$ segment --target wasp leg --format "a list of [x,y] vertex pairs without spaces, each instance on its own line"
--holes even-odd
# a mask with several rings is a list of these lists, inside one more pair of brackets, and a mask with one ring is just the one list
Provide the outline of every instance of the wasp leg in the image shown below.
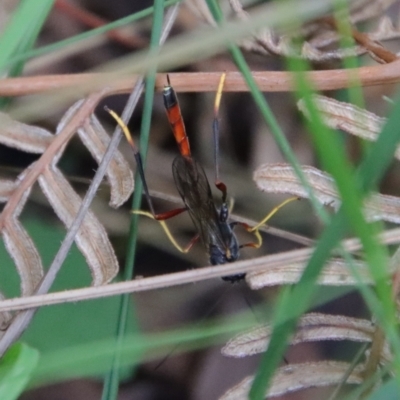
[[[184,253],[188,253],[193,246],[199,239],[200,238],[199,234],[196,234],[190,241],[186,247],[181,247],[183,246],[179,245],[169,228],[165,220],[161,219],[162,220],[158,220],[158,221],[163,229],[167,236],[170,241],[179,252]],[[133,210],[132,213],[135,214],[145,216],[152,219],[157,220],[153,214],[152,213],[140,210]]]
[[240,244],[240,248],[247,247],[257,248],[261,247],[262,243],[262,239],[261,235],[259,231],[260,227],[268,221],[282,208],[289,203],[296,200],[300,200],[300,197],[293,197],[284,201],[277,206],[272,209],[258,224],[252,227],[245,223],[234,222],[235,224],[243,227],[249,232],[254,234],[258,242],[252,242],[241,245]]

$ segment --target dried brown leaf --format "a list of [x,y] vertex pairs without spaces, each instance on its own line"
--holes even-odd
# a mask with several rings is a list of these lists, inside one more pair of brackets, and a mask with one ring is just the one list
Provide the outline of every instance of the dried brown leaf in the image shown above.
[[321,50],[311,42],[305,42],[301,49],[301,56],[306,59],[313,61],[320,62],[324,62],[334,60],[338,60],[349,57],[363,55],[366,51],[366,49],[360,46],[356,46],[349,48],[340,48],[333,50]]
[[[315,105],[327,126],[336,129],[340,129],[356,136],[371,141],[376,141],[387,119],[380,117],[373,113],[348,103],[339,101],[322,95],[313,95],[312,99]],[[300,111],[302,111],[305,116],[309,118],[309,113],[306,107],[304,100],[300,99],[297,104]],[[400,158],[400,148],[396,153],[396,157]]]
[[0,143],[1,143],[7,146],[31,153],[43,153],[45,149],[49,146],[54,137],[51,133],[44,129],[39,127],[25,124],[14,120],[7,114],[0,112]]
[[[93,213],[88,211],[75,239],[76,244],[86,259],[92,275],[92,285],[97,286],[108,282],[115,277],[118,271],[118,262],[105,230]],[[64,223],[67,228],[71,225],[78,211],[82,201],[56,166],[47,167],[40,176],[38,180],[43,192],[46,196],[60,219]]]
[[[345,362],[326,361],[318,362],[297,364],[293,364],[282,367],[277,370],[272,380],[271,385],[265,397],[268,398],[309,388],[326,386],[340,384],[351,365]],[[254,377],[250,376],[243,380],[220,397],[220,400],[243,400],[247,399]],[[360,384],[364,381],[362,375],[364,367],[361,365],[355,367],[347,378],[346,384]]]
[[[44,274],[40,256],[35,247],[33,242],[20,223],[18,217],[24,206],[32,185],[38,177],[42,188],[56,212],[67,226],[71,224],[81,203],[80,199],[55,165],[61,156],[67,140],[72,137],[73,131],[69,125],[75,126],[75,130],[79,129],[79,125],[87,121],[80,115],[76,118],[84,104],[79,101],[67,111],[57,127],[57,133],[66,137],[56,142],[57,137],[43,129],[14,121],[5,114],[0,114],[0,119],[2,126],[0,133],[0,142],[23,151],[38,153],[45,152],[43,157],[24,171],[15,182],[4,180],[0,180],[0,201],[8,201],[2,214],[2,233],[6,248],[15,263],[21,279],[21,292],[24,297],[31,294],[35,289]],[[76,239],[77,244],[87,261],[93,277],[93,285],[99,285],[110,281],[118,271],[118,264],[114,253],[105,231],[93,214],[89,213]],[[126,162],[122,160],[122,156],[118,154],[113,166],[109,169],[113,188],[113,204],[123,201],[129,195],[133,185],[132,175]],[[87,139],[86,143],[94,146],[102,144],[104,150],[110,140],[101,127],[97,120],[93,117],[87,119],[89,128],[103,136],[96,142],[96,138]],[[64,127],[68,135],[63,135]],[[96,154],[101,157],[101,149]]]
[[[339,60],[351,56],[358,56],[368,51],[372,57],[383,63],[383,60],[362,41],[360,41],[360,35],[354,34],[356,38],[362,45],[356,45],[352,47],[344,48],[340,45],[340,36],[337,32],[335,24],[326,24],[327,20],[316,20],[303,25],[298,31],[290,34],[290,35],[278,33],[278,31],[267,28],[260,29],[250,38],[243,40],[241,44],[245,49],[265,55],[275,54],[281,56],[292,56],[299,57],[318,62],[324,62],[332,60]],[[376,17],[381,17],[384,12],[395,0],[382,1],[364,0],[351,5],[350,12],[350,18],[353,23]],[[378,32],[361,34],[365,40],[369,38],[372,45],[377,46],[376,41],[390,39],[398,36],[399,33],[386,21],[378,26]],[[249,14],[244,10],[240,0],[230,0],[229,3],[236,17],[242,20],[246,20],[250,18]],[[300,52],[293,43],[296,42],[296,38],[306,38]]]
[[350,8],[350,18],[353,23],[363,21],[370,19],[375,18],[383,14],[396,0],[359,0],[351,3]]
[[[118,207],[126,201],[133,191],[134,186],[133,175],[128,163],[124,158],[120,152],[116,150],[107,168],[106,175],[110,184],[111,190],[111,196],[110,205],[113,207]],[[110,142],[110,137],[104,129],[95,115],[93,113],[77,131],[81,140],[96,161],[100,163]],[[57,127],[56,134],[62,131],[66,124],[71,120],[82,105],[85,100],[79,100],[69,108],[60,121]]]
[[[279,163],[281,164],[265,164],[260,166],[254,173],[253,177],[259,189],[266,192],[277,193],[290,194],[304,198],[308,198],[308,193],[299,180],[292,167],[287,164]],[[340,207],[341,201],[336,189],[334,180],[330,175],[310,166],[302,166],[302,170],[313,189],[313,192],[317,200],[322,204],[332,207],[336,210]],[[393,196],[377,194],[373,194],[365,201],[364,210],[365,215],[368,220],[383,220],[395,223],[400,223],[400,198]]]
[[31,238],[17,219],[13,218],[14,219],[8,219],[1,233],[3,238],[5,247],[12,258],[19,274],[21,283],[21,296],[27,296],[32,294],[43,276],[43,269],[40,256]]
[[369,38],[374,41],[381,41],[399,38],[400,36],[400,30],[394,27],[392,20],[388,16],[384,16],[379,19],[377,29],[374,31],[368,33]]
[[[326,264],[322,270],[317,281],[319,285],[340,286],[355,285],[361,281],[363,284],[372,284],[373,282],[370,276],[368,269],[365,264],[359,261],[354,261],[353,264],[357,272],[357,277],[353,274],[344,260],[340,259],[331,259]],[[266,287],[290,284],[294,284],[299,281],[308,262],[300,262],[287,265],[284,267],[273,267],[263,270],[251,272],[247,273],[245,278],[247,283],[252,290],[257,290]]]
[[[24,194],[22,198],[11,217],[7,219],[4,224],[1,233],[3,237],[5,247],[15,264],[18,273],[20,277],[21,295],[26,296],[32,294],[43,276],[43,268],[40,256],[33,242],[28,234],[18,220],[18,218],[25,204],[30,192],[30,188]],[[17,181],[23,177],[27,170],[17,179]]]
[[[106,174],[111,188],[111,195],[110,206],[114,207],[118,207],[124,203],[133,192],[134,186],[133,174],[128,163],[119,151],[115,151],[112,159],[109,164]],[[110,142],[110,138],[99,121],[96,116],[92,114],[90,117],[89,121],[86,121],[83,127],[77,130],[82,141],[87,148],[98,163],[100,163]]]
[[[296,333],[291,339],[290,344],[293,345],[304,342],[330,340],[346,340],[360,342],[371,342],[374,334],[375,328],[374,324],[369,320],[353,318],[339,315],[332,315],[317,313],[309,313],[300,318]],[[261,353],[266,351],[268,347],[272,330],[271,325],[265,325],[259,327],[253,328],[246,332],[238,335],[228,341],[221,351],[224,356],[239,358]]]

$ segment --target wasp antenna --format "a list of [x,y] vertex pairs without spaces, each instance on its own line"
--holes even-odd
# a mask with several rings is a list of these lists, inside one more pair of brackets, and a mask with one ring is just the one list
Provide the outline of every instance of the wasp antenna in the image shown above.
[[217,118],[220,105],[223,89],[226,77],[226,72],[223,72],[220,79],[216,95],[215,99],[214,108],[215,115]]
[[222,202],[226,204],[227,193],[227,189],[225,184],[219,180],[219,138],[220,132],[218,115],[224,84],[226,76],[226,72],[223,72],[220,79],[215,99],[214,108],[214,118],[212,127],[213,131],[214,147],[214,155],[215,177],[215,184],[218,189],[222,192]]
[[131,146],[133,149],[136,154],[138,151],[135,145],[132,137],[128,127],[127,126],[118,115],[117,113],[110,109],[106,106],[104,106],[104,110],[108,112],[117,123],[120,127],[124,134],[128,142]]

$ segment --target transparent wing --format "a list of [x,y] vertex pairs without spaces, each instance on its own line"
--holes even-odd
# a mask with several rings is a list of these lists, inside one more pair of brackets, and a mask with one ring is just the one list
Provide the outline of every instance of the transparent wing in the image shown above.
[[192,158],[179,155],[175,159],[173,163],[172,168],[175,183],[179,193],[188,210],[189,214],[208,251],[211,241],[223,248],[226,246],[219,226],[218,213],[213,201],[211,189],[203,168]]

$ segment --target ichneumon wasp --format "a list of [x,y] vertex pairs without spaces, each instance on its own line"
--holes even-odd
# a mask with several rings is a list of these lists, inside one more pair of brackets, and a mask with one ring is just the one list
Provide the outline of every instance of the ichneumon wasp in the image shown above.
[[[214,140],[215,185],[222,195],[222,202],[219,208],[215,204],[207,177],[203,168],[192,156],[189,142],[176,93],[170,83],[169,77],[167,74],[167,83],[163,90],[164,104],[167,116],[180,152],[173,161],[172,170],[176,187],[183,201],[185,206],[160,214],[156,213],[149,192],[144,173],[143,165],[140,153],[133,140],[128,128],[114,111],[106,109],[120,126],[133,150],[137,166],[143,185],[150,212],[136,210],[132,212],[152,218],[160,222],[172,244],[181,252],[188,252],[199,239],[204,243],[211,265],[218,265],[237,260],[239,256],[239,250],[244,247],[260,248],[262,239],[258,229],[264,224],[282,207],[297,198],[290,198],[273,209],[260,223],[253,227],[241,222],[229,221],[229,209],[227,199],[227,187],[219,178],[219,124],[218,113],[226,75],[224,72],[221,76],[214,104],[213,136]],[[198,232],[184,249],[174,239],[165,221],[185,211],[188,212]],[[238,224],[255,235],[258,241],[240,245],[233,230]],[[234,282],[244,279],[245,273],[223,277],[225,281]]]

